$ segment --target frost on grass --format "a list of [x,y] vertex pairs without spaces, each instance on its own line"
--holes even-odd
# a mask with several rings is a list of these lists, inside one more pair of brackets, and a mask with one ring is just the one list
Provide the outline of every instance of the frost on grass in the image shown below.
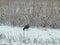
[[24,32],[22,27],[18,27],[4,26],[0,26],[0,45],[60,45],[60,29],[55,29],[45,28],[39,27],[41,28],[29,28],[26,32],[25,30]]

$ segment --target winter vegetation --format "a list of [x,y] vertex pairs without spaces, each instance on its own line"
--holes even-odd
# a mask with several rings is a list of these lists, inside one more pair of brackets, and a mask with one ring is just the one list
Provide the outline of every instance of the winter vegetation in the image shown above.
[[32,26],[37,27],[41,27],[39,26],[45,27],[58,28],[60,28],[60,0],[0,0],[0,26],[2,24],[7,25],[5,24],[13,26],[18,26],[22,27],[26,24],[28,23]]
[[[0,0],[0,45],[60,45],[60,28],[59,30],[60,26],[60,0]],[[25,27],[23,32],[23,27],[27,24],[31,25],[29,27],[31,28],[27,29],[25,29]]]

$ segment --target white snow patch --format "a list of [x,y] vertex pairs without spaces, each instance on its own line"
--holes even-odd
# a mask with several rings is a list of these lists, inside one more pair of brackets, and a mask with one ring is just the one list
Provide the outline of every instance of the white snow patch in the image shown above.
[[[48,44],[48,45],[53,45],[55,43],[52,43],[57,41],[60,42],[60,29],[56,29],[44,28],[39,27],[41,28],[29,28],[28,30],[24,31],[23,32],[23,27],[18,27],[4,26],[0,26],[0,44],[6,44],[6,45],[10,44],[11,45],[12,44],[13,45],[17,44],[15,45],[21,45],[19,44],[23,45],[27,44],[25,45],[34,45],[32,44],[36,45],[41,44],[41,45],[46,44],[48,43],[46,42],[51,42],[49,43]],[[56,43],[56,44],[60,45],[57,43]],[[35,43],[36,43],[37,44],[35,44]],[[50,43],[51,43],[52,44],[50,44]]]

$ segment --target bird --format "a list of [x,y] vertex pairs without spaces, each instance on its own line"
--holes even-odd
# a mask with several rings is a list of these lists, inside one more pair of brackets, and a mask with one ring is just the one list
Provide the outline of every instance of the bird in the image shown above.
[[28,24],[24,26],[23,30],[24,32],[26,28],[27,29],[31,26]]

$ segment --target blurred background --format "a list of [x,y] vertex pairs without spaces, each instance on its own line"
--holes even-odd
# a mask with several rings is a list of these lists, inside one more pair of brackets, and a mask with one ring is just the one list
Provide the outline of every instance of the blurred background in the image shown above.
[[17,26],[22,27],[28,23],[31,25],[29,26],[36,27],[47,27],[56,28],[60,28],[60,0],[0,0],[0,25],[6,25]]

